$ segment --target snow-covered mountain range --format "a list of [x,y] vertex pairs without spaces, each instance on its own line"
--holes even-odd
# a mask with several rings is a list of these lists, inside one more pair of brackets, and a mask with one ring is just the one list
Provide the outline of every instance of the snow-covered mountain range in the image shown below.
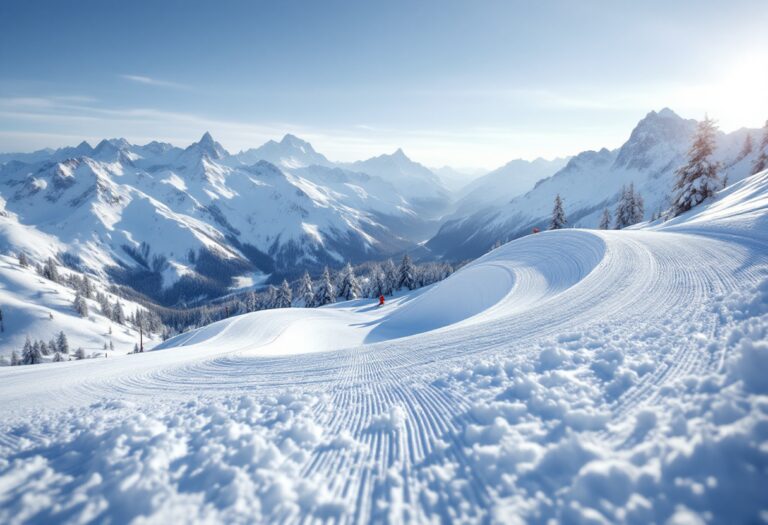
[[[498,195],[495,201],[477,199],[475,210],[470,213],[469,206],[460,207],[461,213],[445,221],[438,234],[426,244],[434,255],[455,260],[477,257],[490,249],[495,243],[516,238],[529,233],[535,227],[546,228],[551,215],[554,197],[558,194],[563,198],[569,226],[593,228],[597,226],[602,211],[607,207],[613,212],[623,186],[632,183],[645,200],[646,220],[654,213],[668,208],[675,180],[674,171],[683,164],[697,121],[684,119],[666,107],[658,112],[652,111],[637,124],[626,143],[614,150],[585,151],[573,157],[560,169],[536,183],[534,187],[522,195],[514,196],[511,189],[506,195],[490,186],[479,195]],[[749,133],[757,144],[761,131],[744,128],[728,134],[720,133],[717,138],[716,159],[721,162],[729,182],[733,183],[751,174],[751,168],[758,153],[757,148],[744,157],[741,153],[746,137]],[[496,175],[490,174],[469,186],[475,186]],[[478,193],[468,188],[465,201]]]
[[[325,265],[379,259],[410,249],[437,230],[435,219],[450,202],[450,195],[432,172],[407,158],[402,151],[345,167],[332,163],[308,143],[292,135],[231,156],[208,132],[184,150],[158,141],[141,146],[119,139],[102,140],[95,148],[84,142],[76,147],[14,155],[4,154],[0,168],[0,245],[6,253],[21,251],[41,260],[53,255],[80,269],[129,285],[153,297],[171,303],[208,294],[228,285],[233,276],[246,274],[294,275],[306,269],[315,271]],[[32,228],[34,235],[23,234]]]

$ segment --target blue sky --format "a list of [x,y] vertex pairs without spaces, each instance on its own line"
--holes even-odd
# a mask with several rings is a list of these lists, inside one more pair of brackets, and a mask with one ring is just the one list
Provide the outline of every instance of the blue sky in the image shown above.
[[403,147],[411,157],[431,166],[494,167],[514,158],[550,157],[622,144],[636,122],[651,110],[668,106],[686,117],[698,118],[708,111],[726,131],[743,126],[759,127],[768,116],[768,2],[762,1],[578,1],[429,1],[347,2],[333,1],[211,2],[175,1],[156,2],[3,0],[0,4],[0,151],[23,151],[119,136],[139,143],[160,138],[184,146],[208,130],[227,148],[236,152],[290,132],[310,140],[318,150],[335,160],[355,160]]

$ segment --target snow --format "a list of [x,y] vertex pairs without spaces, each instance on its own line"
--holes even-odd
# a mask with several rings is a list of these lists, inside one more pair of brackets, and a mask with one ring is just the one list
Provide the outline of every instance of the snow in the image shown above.
[[167,341],[151,352],[112,359],[0,368],[0,522],[312,522],[381,522],[748,523],[764,521],[768,503],[768,401],[765,375],[768,332],[768,171],[734,184],[711,201],[668,223],[624,231],[561,230],[533,235],[506,244],[431,287],[398,296],[379,309],[365,299],[314,309],[268,310],[224,320]]

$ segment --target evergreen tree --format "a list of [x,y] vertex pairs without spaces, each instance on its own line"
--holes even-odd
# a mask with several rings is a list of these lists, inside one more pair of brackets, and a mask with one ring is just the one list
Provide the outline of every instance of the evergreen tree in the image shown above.
[[397,285],[398,277],[397,270],[392,260],[393,259],[388,259],[384,265],[384,273],[385,291],[383,295],[392,295]]
[[634,188],[632,184],[632,201],[631,214],[632,224],[636,224],[644,220],[644,200],[640,194],[634,192]]
[[314,297],[313,284],[311,279],[307,271],[305,271],[300,281],[299,285],[298,294],[299,298],[303,300],[304,306],[308,308],[314,306]]
[[606,230],[610,229],[611,219],[612,221],[611,214],[607,206],[604,210],[600,220],[598,228],[602,230]]
[[563,206],[563,201],[558,193],[555,198],[551,222],[550,220],[549,230],[556,230],[564,228],[566,226],[567,222]]
[[20,266],[25,268],[29,266],[29,260],[25,252],[21,251],[18,254],[18,262]]
[[47,347],[48,354],[55,353],[59,350],[56,349],[58,348],[55,339],[50,339],[47,345],[48,349]]
[[62,362],[63,360],[62,355],[58,352],[56,352],[54,353],[53,362]]
[[342,280],[340,288],[340,295],[347,300],[351,300],[359,298],[361,294],[361,291],[359,283],[355,275],[351,264],[347,263],[342,275]]
[[405,254],[398,271],[398,279],[396,288],[398,289],[405,287],[412,291],[416,286],[416,270],[409,255]]
[[706,116],[703,121],[698,124],[697,131],[688,154],[688,162],[676,171],[677,178],[675,186],[676,193],[673,202],[673,212],[674,216],[684,213],[713,195],[721,187],[718,177],[719,163],[712,161],[711,157],[715,147],[715,136],[717,129],[714,121]]
[[14,349],[11,354],[11,366],[17,366],[21,364],[21,361],[18,354]]
[[386,289],[386,279],[382,268],[378,265],[374,265],[371,270],[369,288],[369,297],[373,298],[377,298],[382,295],[385,295]]
[[763,129],[763,134],[760,145],[759,149],[759,153],[757,158],[753,166],[752,173],[753,174],[757,173],[764,170],[768,168],[768,121],[767,119],[765,125]]
[[112,340],[110,340],[109,343],[109,350],[114,351],[114,345]]
[[247,295],[245,303],[247,312],[253,312],[258,310],[258,296],[255,291],[250,291]]
[[270,284],[267,288],[266,296],[264,304],[264,309],[272,309],[277,307],[277,301],[278,289],[274,286]]
[[331,279],[329,267],[325,267],[325,268],[319,282],[313,303],[317,306],[321,306],[335,302],[336,292]]
[[635,192],[633,182],[628,186],[623,186],[620,199],[615,212],[615,229],[621,229],[642,221],[644,217],[644,202],[641,196]]
[[87,303],[83,296],[78,291],[73,302],[73,306],[76,312],[82,317],[87,317],[89,312]]
[[125,323],[125,316],[124,311],[122,305],[118,299],[115,304],[112,310],[112,314],[111,319],[121,325]]
[[54,282],[58,283],[60,279],[59,277],[57,264],[53,258],[49,257],[46,262],[42,270],[42,273],[44,277]]
[[78,360],[82,360],[86,358],[86,355],[84,350],[82,347],[78,347],[74,354],[74,357]]
[[60,331],[57,337],[56,345],[57,351],[63,354],[69,354],[69,347],[67,338],[63,331]]
[[285,278],[276,293],[275,300],[275,308],[290,308],[292,305],[292,291],[289,284]]
[[22,355],[22,360],[23,364],[27,365],[38,364],[42,362],[42,355],[40,351],[39,345],[32,344],[28,336],[27,337],[23,348]]

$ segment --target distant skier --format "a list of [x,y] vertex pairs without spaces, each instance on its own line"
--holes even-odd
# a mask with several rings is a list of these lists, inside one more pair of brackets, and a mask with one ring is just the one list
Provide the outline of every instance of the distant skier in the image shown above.
[[380,307],[384,305],[385,301],[385,299],[384,295],[380,295],[379,298],[379,302],[378,306]]

